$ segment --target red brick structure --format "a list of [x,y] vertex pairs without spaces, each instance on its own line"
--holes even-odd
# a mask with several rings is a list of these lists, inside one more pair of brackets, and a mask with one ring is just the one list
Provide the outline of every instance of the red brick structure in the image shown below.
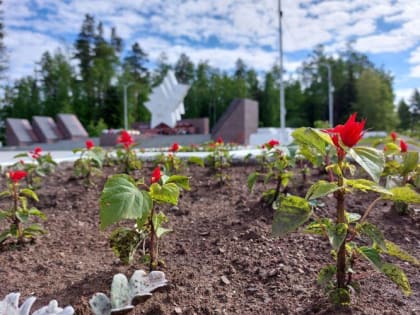
[[219,136],[226,142],[234,142],[240,144],[249,144],[249,139],[251,134],[257,132],[258,126],[258,103],[255,101],[247,99],[234,99],[225,112],[212,129],[212,139],[216,140]]

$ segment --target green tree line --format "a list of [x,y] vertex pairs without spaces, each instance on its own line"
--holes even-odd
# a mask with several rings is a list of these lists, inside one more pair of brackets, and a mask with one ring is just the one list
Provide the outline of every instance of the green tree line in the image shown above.
[[[116,29],[112,27],[110,39],[105,37],[103,24],[88,13],[85,17],[73,46],[73,54],[69,55],[60,50],[53,52],[46,51],[35,65],[33,74],[23,77],[5,88],[0,111],[0,119],[11,117],[31,119],[35,115],[54,116],[58,113],[75,113],[91,135],[97,135],[103,128],[120,128],[123,124],[123,89],[128,83],[129,122],[141,121],[146,122],[150,120],[150,114],[144,106],[152,89],[162,81],[168,70],[172,69],[180,82],[191,86],[184,102],[186,112],[184,118],[209,117],[211,126],[215,124],[234,98],[249,98],[259,102],[259,123],[261,127],[279,126],[279,67],[275,65],[264,73],[257,71],[240,59],[236,61],[232,71],[223,71],[204,61],[194,64],[186,53],[181,54],[175,64],[170,64],[166,55],[162,53],[158,61],[153,63],[148,60],[148,55],[137,41],[125,50],[123,40],[119,37]],[[341,123],[353,112],[357,111],[359,116],[367,119],[367,127],[373,130],[410,129],[419,129],[420,101],[419,91],[415,90],[409,103],[401,102],[396,109],[393,103],[393,78],[385,69],[376,67],[364,54],[356,51],[349,45],[345,52],[334,58],[328,57],[322,46],[317,46],[298,71],[298,76],[288,78],[285,83],[286,111],[286,123],[288,127],[313,126],[328,119],[328,96],[327,65],[331,66],[334,89],[334,123]]]

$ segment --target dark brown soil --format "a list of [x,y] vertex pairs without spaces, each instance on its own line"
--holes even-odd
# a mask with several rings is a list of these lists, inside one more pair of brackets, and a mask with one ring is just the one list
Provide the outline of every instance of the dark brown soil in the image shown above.
[[[178,208],[164,209],[170,220],[169,225],[174,231],[162,239],[161,256],[167,264],[162,268],[170,282],[169,286],[158,291],[144,304],[137,306],[133,314],[350,314],[420,314],[420,268],[398,261],[394,261],[405,270],[410,280],[413,294],[406,298],[394,284],[363,262],[355,267],[362,286],[362,293],[354,294],[351,309],[339,311],[330,306],[323,292],[316,284],[317,273],[324,264],[333,263],[328,242],[313,236],[295,233],[281,239],[271,237],[272,211],[262,206],[259,200],[264,187],[260,182],[252,195],[246,189],[246,176],[256,168],[251,165],[236,165],[227,170],[231,178],[227,185],[219,185],[206,169],[191,167],[183,173],[191,177],[192,191],[183,193]],[[85,188],[82,180],[74,179],[70,164],[61,164],[55,174],[43,179],[43,187],[38,190],[40,201],[36,206],[49,217],[43,225],[49,234],[40,237],[33,243],[22,247],[4,246],[0,251],[0,298],[11,292],[20,291],[23,299],[31,295],[39,297],[34,309],[56,298],[61,306],[72,304],[77,314],[89,314],[88,301],[95,292],[109,293],[112,276],[120,271],[130,277],[135,269],[148,269],[137,260],[133,266],[122,265],[109,248],[108,238],[111,228],[105,232],[99,230],[98,200],[106,177],[96,179],[97,187]],[[391,214],[389,203],[382,202],[373,211],[370,221],[379,225],[387,237],[420,259],[420,218],[413,215],[401,216]],[[376,196],[364,194],[347,199],[347,211],[362,212]],[[335,198],[325,198],[325,206],[322,211],[332,216]],[[297,175],[292,184],[294,193],[305,194]],[[151,167],[145,167],[142,174],[148,178]],[[108,176],[116,171],[109,168],[105,172]]]

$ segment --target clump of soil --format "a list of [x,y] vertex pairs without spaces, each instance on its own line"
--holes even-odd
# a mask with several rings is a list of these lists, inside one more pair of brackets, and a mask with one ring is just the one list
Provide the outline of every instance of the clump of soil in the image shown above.
[[[162,269],[170,282],[169,286],[158,291],[145,303],[136,307],[133,314],[340,314],[420,314],[420,268],[397,261],[410,278],[413,294],[406,298],[394,284],[362,261],[355,267],[362,286],[362,294],[354,294],[351,309],[338,311],[332,307],[316,283],[317,274],[321,267],[332,262],[328,240],[321,240],[316,236],[294,233],[281,239],[271,237],[272,210],[260,203],[260,196],[267,187],[259,182],[251,195],[246,186],[247,176],[257,165],[233,165],[228,170],[230,179],[226,185],[219,185],[206,169],[191,165],[183,174],[191,176],[191,192],[183,192],[178,207],[166,207],[162,209],[169,218],[169,226],[174,232],[164,236],[160,246],[160,256],[167,263]],[[43,225],[49,234],[40,237],[32,244],[18,247],[5,244],[0,250],[0,298],[11,292],[21,291],[22,299],[35,294],[38,298],[34,310],[56,298],[61,306],[72,304],[78,314],[90,314],[88,301],[95,292],[109,293],[112,276],[120,271],[130,277],[135,269],[148,269],[138,258],[132,266],[122,265],[112,252],[108,244],[108,237],[112,229],[103,232],[99,230],[99,197],[107,176],[117,172],[112,168],[105,169],[104,176],[95,180],[97,186],[86,188],[82,180],[73,178],[71,164],[60,164],[56,173],[43,179],[43,186],[37,191],[41,202],[35,205],[49,217]],[[390,213],[390,202],[378,203],[369,220],[381,228],[388,239],[400,245],[419,259],[420,255],[420,218],[413,215],[399,216]],[[347,211],[361,213],[376,196],[369,194],[360,194],[347,200]],[[304,196],[305,190],[298,175],[292,183],[291,192]],[[333,217],[335,198],[324,198],[325,205],[321,211]],[[146,165],[140,175],[149,177],[153,165]],[[315,181],[318,176],[315,171],[308,181]]]

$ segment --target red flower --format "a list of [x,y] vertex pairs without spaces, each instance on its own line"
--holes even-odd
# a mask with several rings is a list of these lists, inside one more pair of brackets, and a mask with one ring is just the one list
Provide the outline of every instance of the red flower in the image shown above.
[[269,149],[273,148],[275,146],[280,144],[280,142],[274,139],[271,140],[264,145],[263,146],[263,147],[267,147]]
[[398,136],[396,132],[394,132],[394,131],[390,133],[390,137],[391,137],[393,142],[395,142]]
[[351,148],[358,143],[363,136],[363,129],[365,125],[366,120],[362,120],[361,122],[356,122],[357,113],[353,113],[348,119],[344,125],[337,125],[335,128],[324,130],[331,135],[339,135],[342,143]]
[[27,172],[22,170],[19,170],[15,171],[8,171],[9,177],[14,183],[16,183],[27,176]]
[[400,149],[402,153],[404,153],[408,151],[408,146],[406,142],[404,140],[400,140]]
[[124,130],[122,131],[121,131],[120,135],[117,140],[118,143],[122,143],[127,150],[132,144],[133,146],[134,142],[134,141],[130,134],[125,130]]
[[88,139],[85,143],[87,149],[89,150],[93,148],[94,147],[94,143],[93,141],[89,139],[89,141]]
[[169,150],[171,152],[177,152],[179,149],[179,144],[175,142]]
[[40,147],[35,147],[34,151],[33,152],[31,151],[30,153],[33,159],[39,159],[37,158],[41,157],[42,148]]
[[160,180],[161,176],[162,176],[161,171],[159,166],[158,166],[153,170],[151,178],[151,182],[152,184],[158,182]]
[[216,141],[218,144],[223,144],[224,141],[223,141],[222,137],[219,136]]

